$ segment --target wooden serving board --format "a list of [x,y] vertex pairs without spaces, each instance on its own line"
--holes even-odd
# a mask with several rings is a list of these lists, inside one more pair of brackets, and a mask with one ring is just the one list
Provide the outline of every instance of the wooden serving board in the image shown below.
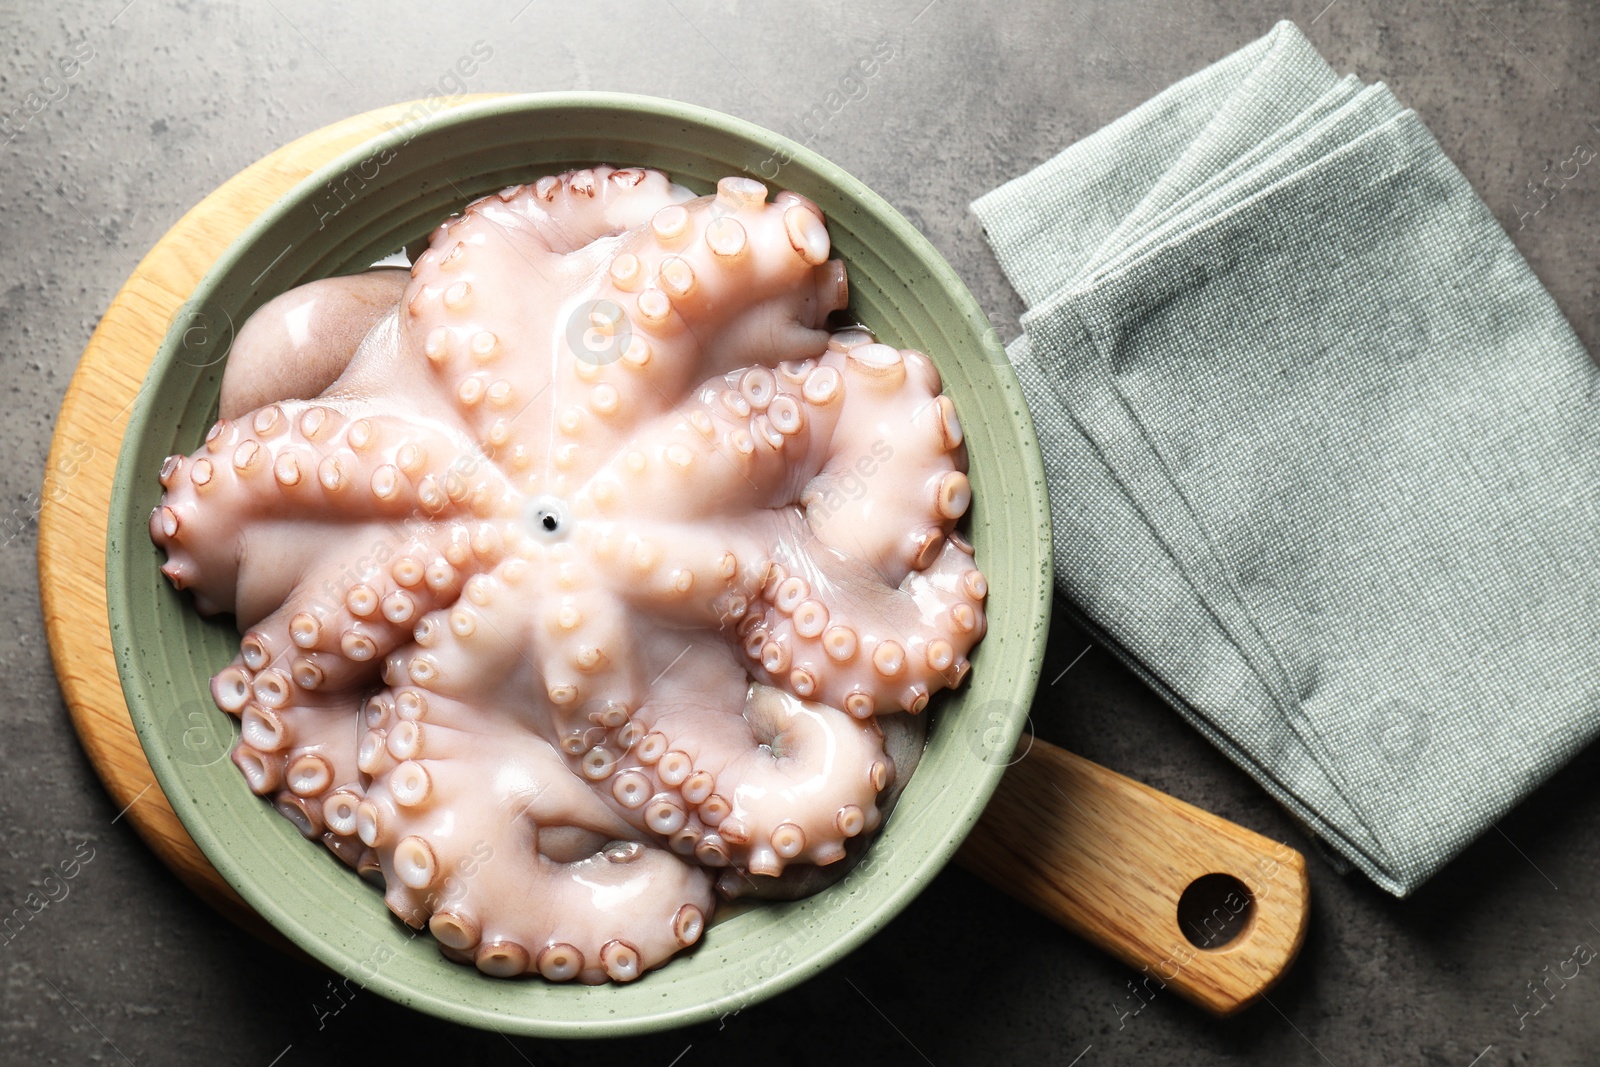
[[[1253,1002],[1288,970],[1302,944],[1310,901],[1304,859],[1293,850],[1031,737],[1023,740],[1029,748],[1006,773],[999,791],[957,858],[964,866],[1136,968],[1147,993],[1168,987],[1216,1014],[1227,1015]],[[59,681],[80,741],[115,803],[156,855],[206,902],[243,927],[284,951],[297,951],[256,914],[211,867],[176,817],[155,778],[128,715],[111,648],[105,584],[106,536],[113,475],[133,401],[172,319],[210,265],[256,216],[319,166],[398,123],[411,103],[371,111],[324,128],[282,147],[232,178],[191,209],[148,253],[110,304],[88,344],[62,404],[45,477],[39,528],[39,578],[46,629]],[[1180,924],[1179,900],[1201,876],[1221,874],[1237,880],[1197,885]],[[1226,945],[1217,932],[1243,927]],[[1213,899],[1192,907],[1208,887]]]

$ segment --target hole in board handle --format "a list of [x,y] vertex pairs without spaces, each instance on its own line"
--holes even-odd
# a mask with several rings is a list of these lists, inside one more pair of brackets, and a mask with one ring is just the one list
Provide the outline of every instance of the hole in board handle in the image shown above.
[[1256,903],[1250,889],[1235,876],[1224,873],[1209,873],[1196,878],[1184,891],[1179,900],[1177,910],[1178,925],[1190,943],[1203,950],[1219,950],[1247,935],[1255,917]]

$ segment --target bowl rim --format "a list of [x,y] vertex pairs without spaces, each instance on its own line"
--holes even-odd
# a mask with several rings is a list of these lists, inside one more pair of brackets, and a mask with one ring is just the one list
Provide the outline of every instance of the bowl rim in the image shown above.
[[[449,106],[423,119],[421,126],[398,125],[343,152],[302,179],[249,222],[201,277],[185,306],[203,306],[263,232],[306,204],[308,196],[382,150],[397,148],[425,131],[473,123],[511,113],[531,114],[577,108],[639,113],[713,129],[760,144],[817,173],[913,251],[932,283],[958,303],[963,317],[983,319],[983,312],[960,277],[926,237],[885,200],[845,170],[798,142],[751,122],[707,108],[655,96],[601,91],[567,91],[511,94]],[[1003,763],[982,761],[969,802],[938,844],[918,856],[895,886],[874,890],[875,903],[866,917],[822,950],[792,962],[740,991],[681,1006],[623,1016],[599,1013],[581,1020],[512,1016],[402,982],[381,971],[366,980],[364,987],[398,1003],[456,1023],[513,1034],[554,1038],[604,1038],[651,1032],[704,1022],[785,991],[825,970],[861,946],[917,897],[952,857],[985,808],[1006,768]],[[1042,456],[1029,409],[992,327],[981,338],[997,388],[1015,412],[1015,434],[1021,446],[1015,478],[1032,485],[1033,552],[1037,566],[1035,621],[1009,689],[1023,713],[1031,705],[1042,669],[1052,598],[1051,525]],[[337,973],[347,973],[345,957],[270,895],[260,891],[183,786],[173,760],[152,757],[151,766],[181,823],[222,877],[262,917],[300,949]],[[123,694],[142,745],[150,755],[153,737],[162,751],[148,684],[134,667],[133,612],[127,599],[134,562],[125,551],[108,551],[105,578],[112,640]],[[175,358],[175,326],[162,340],[128,419],[111,492],[108,545],[117,546],[134,496],[137,471],[128,459],[153,418],[156,392],[148,387]],[[1027,717],[1017,713],[1007,725],[1014,743]]]

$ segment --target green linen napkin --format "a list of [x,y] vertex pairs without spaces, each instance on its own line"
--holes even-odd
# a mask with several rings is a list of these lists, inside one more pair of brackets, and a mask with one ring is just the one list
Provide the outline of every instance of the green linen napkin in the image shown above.
[[973,204],[1002,265],[1029,308],[1009,353],[1028,398],[1050,474],[1058,584],[1083,622],[1187,718],[1341,855],[1397,896],[1411,892],[1588,742],[1600,723],[1600,376],[1570,327],[1493,217],[1421,122],[1383,87],[1339,78],[1291,23],[1287,23]]

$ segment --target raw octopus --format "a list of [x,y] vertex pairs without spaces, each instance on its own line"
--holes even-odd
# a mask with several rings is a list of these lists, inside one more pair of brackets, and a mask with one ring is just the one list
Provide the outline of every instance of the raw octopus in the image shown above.
[[971,502],[962,429],[930,359],[827,324],[846,305],[847,279],[818,208],[803,197],[732,176],[701,198],[649,169],[599,167],[550,176],[479,199],[438,227],[413,266],[309,283],[270,301],[240,329],[221,388],[220,417],[195,454],[167,458],[150,527],[168,578],[206,613],[233,613],[243,634],[238,655],[211,683],[217,705],[242,719],[234,763],[298,830],[384,886],[387,906],[414,929],[427,924],[446,955],[499,977],[536,972],[551,980],[630,981],[700,938],[720,887],[840,863],[850,841],[874,830],[896,769],[879,724],[922,711],[936,690],[961,685],[985,625],[986,582],[955,525]]

